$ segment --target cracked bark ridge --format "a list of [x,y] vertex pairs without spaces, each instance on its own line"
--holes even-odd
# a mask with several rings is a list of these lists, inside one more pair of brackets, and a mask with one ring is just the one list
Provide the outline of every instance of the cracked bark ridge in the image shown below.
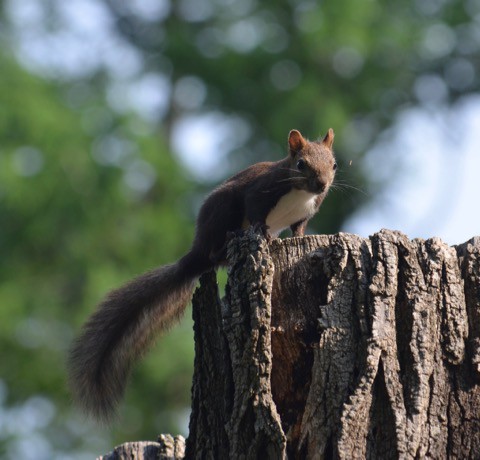
[[193,309],[195,348],[194,375],[192,386],[192,413],[190,421],[186,453],[187,458],[228,458],[230,449],[229,442],[225,428],[231,412],[233,403],[232,392],[232,369],[229,356],[229,350],[223,330],[221,313],[222,305],[218,295],[218,290],[215,273],[212,271],[203,275],[200,280],[200,288],[196,290],[192,301]]
[[244,237],[234,239],[228,246],[229,275],[226,291],[224,317],[224,329],[229,347],[233,378],[233,404],[226,429],[230,447],[229,458],[266,459],[281,459],[285,457],[286,440],[281,425],[281,421],[272,398],[271,383],[272,358],[271,353],[271,288],[273,277],[273,266],[265,239],[249,230]]
[[273,459],[284,459],[286,441],[272,396],[270,383],[272,362],[270,341],[271,313],[270,293],[273,276],[273,267],[266,240],[250,230],[244,236],[231,241],[228,248],[229,278],[223,303],[219,299],[214,272],[202,276],[199,288],[194,295],[193,308],[195,343],[195,360],[192,393],[192,411],[190,421],[190,432],[187,442],[186,458]]
[[468,346],[472,365],[472,370],[476,379],[480,379],[480,284],[479,280],[480,268],[480,235],[473,238],[464,244],[456,247],[462,272],[462,277],[464,281],[464,291],[468,307],[467,311],[468,315],[469,335]]

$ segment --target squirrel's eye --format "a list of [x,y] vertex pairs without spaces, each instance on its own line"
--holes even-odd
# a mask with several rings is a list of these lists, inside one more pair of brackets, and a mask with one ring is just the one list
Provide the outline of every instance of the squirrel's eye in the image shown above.
[[337,169],[337,165],[336,161],[333,165],[333,170],[336,170]]
[[299,159],[301,160],[298,160],[297,165],[296,165],[298,170],[300,171],[304,170],[306,165],[304,160],[303,159]]

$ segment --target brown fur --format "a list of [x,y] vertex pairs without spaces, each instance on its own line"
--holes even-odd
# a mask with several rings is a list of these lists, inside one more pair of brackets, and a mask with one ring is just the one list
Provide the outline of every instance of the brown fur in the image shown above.
[[[315,201],[305,207],[305,214],[299,221],[287,223],[295,236],[303,235],[308,221],[318,209],[326,195],[334,177],[335,163],[332,151],[333,131],[329,131],[321,142],[308,142],[298,131],[292,130],[289,136],[289,155],[279,162],[264,162],[253,165],[224,182],[207,197],[199,213],[195,237],[191,251],[176,263],[158,268],[138,277],[120,288],[111,292],[86,323],[79,338],[74,342],[69,359],[69,379],[74,397],[88,413],[101,420],[110,420],[122,396],[132,366],[148,349],[155,337],[180,318],[191,297],[197,278],[204,272],[225,262],[227,233],[240,230],[245,223],[265,228],[268,216],[284,196],[295,190],[302,190],[308,193],[293,194],[294,199],[313,196]],[[302,163],[301,171],[297,166],[300,159]]]

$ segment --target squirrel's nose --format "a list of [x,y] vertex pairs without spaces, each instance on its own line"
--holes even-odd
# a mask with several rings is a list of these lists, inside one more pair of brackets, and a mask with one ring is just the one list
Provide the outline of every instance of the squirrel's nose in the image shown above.
[[316,179],[313,179],[311,186],[313,192],[317,193],[321,193],[325,190],[326,186],[325,182],[318,178],[314,178]]

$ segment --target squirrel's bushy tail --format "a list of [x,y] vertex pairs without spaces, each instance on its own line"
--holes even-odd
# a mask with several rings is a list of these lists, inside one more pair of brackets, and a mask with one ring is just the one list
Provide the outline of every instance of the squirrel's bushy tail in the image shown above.
[[208,260],[191,251],[176,263],[157,268],[138,277],[108,295],[83,327],[83,331],[71,349],[68,362],[70,386],[74,397],[87,413],[100,420],[107,421],[112,418],[118,403],[123,395],[130,370],[135,361],[150,347],[156,335],[166,329],[181,317],[191,297],[197,278],[212,265]]

